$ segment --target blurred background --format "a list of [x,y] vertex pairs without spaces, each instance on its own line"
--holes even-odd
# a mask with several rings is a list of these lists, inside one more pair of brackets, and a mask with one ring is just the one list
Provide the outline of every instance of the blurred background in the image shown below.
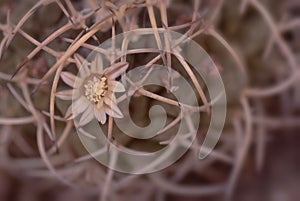
[[[300,196],[299,188],[300,184],[300,138],[299,134],[300,124],[300,0],[174,0],[115,0],[111,1],[93,0],[0,0],[0,186],[0,201],[71,200],[158,200],[179,200],[298,201]],[[170,29],[188,35],[206,50],[218,67],[226,89],[226,95],[228,100],[226,124],[219,143],[213,153],[203,160],[195,160],[195,152],[189,151],[173,165],[159,172],[147,175],[130,175],[111,171],[90,157],[81,144],[70,122],[64,121],[59,107],[55,106],[57,136],[59,149],[56,151],[56,143],[46,135],[50,128],[49,110],[51,85],[53,77],[48,78],[48,84],[41,86],[36,93],[31,93],[42,78],[68,49],[72,43],[80,38],[102,19],[106,25],[75,52],[86,56],[90,50],[87,45],[96,46],[112,36],[111,28],[115,26],[116,34],[137,28],[153,27],[149,8],[153,8],[158,27],[165,27],[163,14],[165,11]],[[132,105],[133,112],[132,117],[139,125],[146,125],[148,120],[146,108],[156,103],[148,99],[137,98],[137,104]],[[39,123],[35,118],[33,110],[42,118],[43,137],[38,137],[37,131]],[[147,147],[147,143],[132,141],[129,146],[136,148]],[[131,61],[137,65],[150,58],[141,55]],[[74,71],[74,62],[71,56],[66,64],[68,71]],[[206,126],[200,127],[198,141],[204,140]],[[104,17],[111,13],[115,14],[115,23]],[[162,89],[151,89],[161,94],[166,94]],[[122,7],[125,11],[119,15],[116,14]],[[57,87],[66,87],[60,80]],[[17,69],[21,70],[11,79]]]

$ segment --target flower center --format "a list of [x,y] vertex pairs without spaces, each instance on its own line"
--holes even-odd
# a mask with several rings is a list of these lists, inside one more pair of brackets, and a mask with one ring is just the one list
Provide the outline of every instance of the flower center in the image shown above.
[[88,80],[86,84],[84,85],[85,91],[85,95],[88,100],[95,104],[99,102],[105,95],[107,91],[108,87],[107,82],[107,78],[103,76],[100,78],[99,78],[95,76],[92,79]]

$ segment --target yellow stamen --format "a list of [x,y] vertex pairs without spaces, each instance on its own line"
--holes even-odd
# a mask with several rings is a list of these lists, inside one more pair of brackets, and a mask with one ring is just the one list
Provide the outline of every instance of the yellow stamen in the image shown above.
[[95,104],[99,102],[105,95],[108,89],[107,80],[107,78],[105,77],[101,77],[100,79],[95,76],[94,77],[86,82],[88,83],[84,85],[85,91],[85,95],[88,100]]

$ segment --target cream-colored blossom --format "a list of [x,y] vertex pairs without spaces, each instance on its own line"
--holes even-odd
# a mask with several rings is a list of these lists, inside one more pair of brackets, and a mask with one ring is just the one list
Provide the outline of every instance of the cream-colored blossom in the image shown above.
[[73,100],[71,105],[66,112],[66,119],[72,119],[80,115],[79,126],[87,125],[94,117],[102,124],[106,123],[107,115],[116,118],[122,118],[123,114],[117,106],[115,94],[117,92],[124,92],[125,90],[124,86],[119,82],[115,80],[118,77],[128,69],[128,62],[119,62],[103,70],[103,62],[100,54],[97,54],[90,65],[80,56],[76,53],[75,58],[79,72],[77,77],[69,72],[62,72],[61,77],[65,83],[74,89],[61,91],[56,93],[57,97],[64,100]]

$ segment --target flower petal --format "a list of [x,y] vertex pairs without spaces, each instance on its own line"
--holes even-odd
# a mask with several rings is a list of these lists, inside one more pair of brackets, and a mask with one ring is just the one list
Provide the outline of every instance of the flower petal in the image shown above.
[[74,116],[72,114],[72,105],[70,105],[67,110],[64,117],[65,119],[70,120],[74,118]]
[[114,64],[108,68],[104,70],[106,71],[104,73],[108,78],[112,79],[115,79],[125,72],[127,69],[129,64],[127,63],[129,62],[121,62]]
[[122,113],[117,113],[119,112],[114,111],[111,109],[107,107],[105,107],[105,112],[110,116],[116,118],[123,118],[124,117]]
[[76,78],[77,77],[69,72],[65,72],[67,71],[63,72],[62,71],[61,76],[62,80],[68,85],[72,87],[74,86]]
[[107,97],[104,98],[104,103],[110,107],[112,106],[110,105],[116,105],[116,104],[111,98]]
[[65,116],[66,119],[67,117],[67,120],[73,119],[86,110],[90,104],[90,102],[83,97],[80,97],[80,98],[74,101],[73,102],[69,108],[67,110]]
[[75,55],[74,53],[74,58],[78,69],[79,71],[80,77],[85,77],[90,75],[90,71],[88,67],[88,63],[87,60],[86,60],[80,55],[76,53]]
[[121,82],[115,81],[109,81],[108,84],[108,88],[110,91],[117,92],[123,92],[125,91],[125,87],[124,86]]
[[79,126],[83,126],[89,123],[94,117],[93,109],[92,105],[89,105],[89,106],[83,113],[79,121]]
[[62,99],[63,100],[71,100],[73,99],[73,95],[74,91],[73,89],[69,90],[65,90],[57,92],[56,92],[55,96],[58,98]]
[[94,60],[93,60],[91,65],[91,69],[93,73],[99,73],[97,74],[103,73],[103,63],[101,54],[96,54]]
[[110,99],[114,102],[116,103],[117,101],[115,94],[113,91],[107,91],[106,95],[105,96],[105,97]]
[[94,107],[94,112],[95,116],[97,119],[101,124],[105,124],[107,118],[106,116],[105,109],[103,108],[98,109],[97,107]]
[[114,93],[111,93],[109,97],[114,103],[117,103],[117,101],[116,97]]
[[73,102],[73,109],[74,113],[79,114],[85,111],[87,108],[91,103],[84,97],[80,97],[80,98]]
[[117,118],[122,118],[124,117],[122,113],[116,104],[112,103],[114,104],[109,105],[105,105],[105,107],[104,108],[106,113],[111,116]]

